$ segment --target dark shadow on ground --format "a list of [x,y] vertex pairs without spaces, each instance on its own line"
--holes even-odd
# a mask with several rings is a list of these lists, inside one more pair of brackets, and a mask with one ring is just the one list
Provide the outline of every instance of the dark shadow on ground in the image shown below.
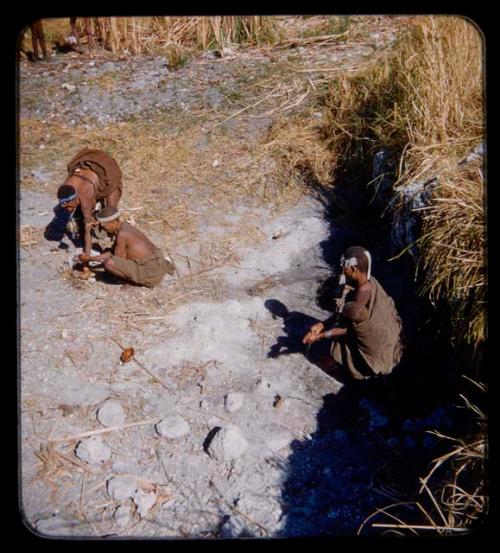
[[[317,416],[317,429],[308,439],[291,443],[292,452],[287,461],[287,477],[282,488],[282,507],[285,521],[280,537],[355,536],[363,523],[377,509],[416,493],[417,480],[414,475],[423,475],[434,457],[443,453],[443,444],[426,432],[434,428],[446,433],[457,426],[459,415],[451,405],[435,408],[421,418],[406,418],[403,426],[394,415],[394,405],[385,401],[393,384],[385,380],[347,383],[337,395],[324,395],[322,406]],[[363,528],[362,535],[381,533],[368,525]],[[387,489],[397,490],[393,498],[387,496]]]

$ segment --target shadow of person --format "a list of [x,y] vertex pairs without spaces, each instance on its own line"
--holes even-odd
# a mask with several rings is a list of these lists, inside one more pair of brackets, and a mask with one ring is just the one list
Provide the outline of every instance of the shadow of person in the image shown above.
[[308,346],[302,343],[302,339],[312,325],[320,321],[313,317],[297,311],[289,311],[287,307],[281,302],[275,299],[267,299],[264,304],[266,308],[273,316],[273,318],[281,318],[283,321],[283,330],[286,335],[277,337],[277,341],[271,348],[267,357],[275,358],[281,355],[288,355],[296,353],[300,353],[307,356]]
[[281,302],[275,299],[267,299],[264,304],[266,308],[275,318],[279,317],[284,321],[283,330],[286,335],[278,337],[276,343],[272,345],[267,356],[270,358],[276,358],[282,355],[301,354],[310,362],[341,383],[349,382],[350,376],[342,366],[335,363],[330,352],[332,340],[322,340],[310,345],[303,344],[302,340],[312,325],[321,322],[316,318],[297,311],[289,311],[287,307]]
[[367,428],[367,422],[350,388],[337,394],[328,394],[323,397],[323,403],[318,413],[316,430],[304,439],[291,442],[291,453],[288,457],[286,475],[281,492],[281,505],[284,521],[278,537],[318,537],[354,535],[367,517],[383,504],[384,500],[372,487],[373,476],[387,461],[387,453],[381,443]]
[[83,239],[80,233],[70,233],[67,229],[67,225],[71,218],[71,214],[57,204],[53,209],[54,213],[53,218],[44,229],[44,238],[49,241],[60,241],[59,248],[64,249],[68,249],[68,246],[61,241],[67,236],[72,243],[77,248],[83,246]]

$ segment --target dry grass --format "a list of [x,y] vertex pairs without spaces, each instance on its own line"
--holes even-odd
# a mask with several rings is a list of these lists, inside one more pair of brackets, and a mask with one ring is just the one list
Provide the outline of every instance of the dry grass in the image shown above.
[[[169,59],[170,67],[174,68],[183,64],[194,50],[212,48],[223,49],[237,44],[256,45],[270,44],[279,40],[280,36],[277,25],[277,18],[269,16],[225,16],[187,17],[171,16],[167,17],[91,17],[91,28],[97,43],[114,54],[130,53],[135,55],[142,54],[166,54]],[[64,38],[70,35],[69,18],[42,19],[47,42],[64,43]],[[82,18],[78,18],[77,27],[82,45],[87,43]],[[31,39],[29,27],[21,40],[26,48]]]
[[31,225],[21,225],[19,228],[19,245],[23,248],[30,249],[34,245],[40,242],[43,237],[44,230],[43,227],[38,227]]

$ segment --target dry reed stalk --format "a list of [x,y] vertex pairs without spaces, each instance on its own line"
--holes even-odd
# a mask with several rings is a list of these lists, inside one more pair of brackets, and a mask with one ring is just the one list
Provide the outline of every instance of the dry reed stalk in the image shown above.
[[91,436],[121,430],[151,424],[156,424],[162,417],[156,417],[133,423],[128,423],[123,425],[119,425],[102,429],[97,430],[89,431],[75,435],[61,438],[52,438],[46,442],[50,443],[56,443],[79,440]]

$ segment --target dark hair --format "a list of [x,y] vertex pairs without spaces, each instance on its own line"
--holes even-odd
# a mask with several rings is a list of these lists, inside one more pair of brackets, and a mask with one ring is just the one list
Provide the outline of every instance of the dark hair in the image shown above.
[[367,274],[369,267],[369,259],[366,253],[367,250],[365,248],[358,246],[354,246],[347,249],[344,254],[345,260],[354,257],[357,261],[357,266],[359,270],[363,273]]
[[58,188],[57,192],[57,196],[58,200],[61,200],[68,197],[74,195],[76,192],[76,190],[72,185],[64,184]]

